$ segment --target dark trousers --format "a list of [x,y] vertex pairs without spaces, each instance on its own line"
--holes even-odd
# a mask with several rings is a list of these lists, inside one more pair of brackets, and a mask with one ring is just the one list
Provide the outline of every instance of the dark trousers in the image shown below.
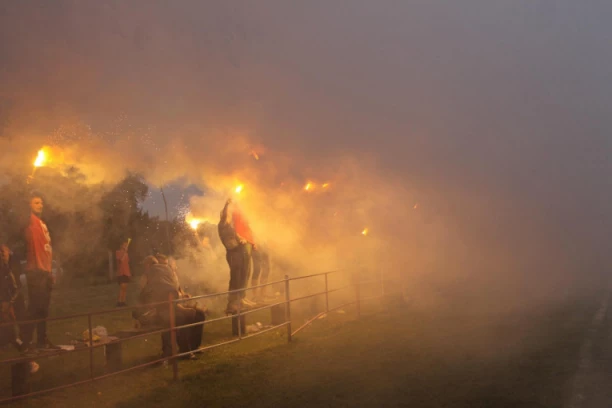
[[[203,325],[195,326],[179,330],[180,334],[179,335],[181,342],[179,345],[181,352],[192,351],[197,350],[201,346],[203,334]],[[182,324],[200,323],[205,321],[205,314],[203,310],[195,308],[195,313],[193,317],[187,322]]]
[[[52,278],[50,272],[35,270],[27,273],[28,298],[29,302],[27,312],[27,319],[30,320],[48,318],[52,287]],[[32,343],[34,328],[37,332],[37,343],[42,344],[47,341],[47,326],[46,321],[29,324],[23,326],[22,340],[27,344]]]
[[270,271],[270,267],[269,256],[267,253],[260,250],[255,250],[252,254],[253,268],[253,272],[251,280],[253,286],[254,285],[263,284],[267,283],[268,278]]
[[[179,352],[183,353],[196,350],[200,347],[202,341],[203,331],[203,324],[191,327],[177,330],[176,337]],[[196,308],[184,308],[178,305],[175,312],[176,320],[176,326],[187,325],[187,324],[200,323],[205,321],[205,314],[203,310]],[[164,356],[168,356],[172,355],[171,332],[162,333],[162,351]]]
[[227,251],[226,258],[230,268],[230,274],[229,291],[243,289],[239,292],[231,293],[228,298],[230,302],[242,300],[245,296],[244,288],[246,288],[248,281],[252,262],[251,257],[252,245],[248,243],[247,244],[243,244],[232,250]]

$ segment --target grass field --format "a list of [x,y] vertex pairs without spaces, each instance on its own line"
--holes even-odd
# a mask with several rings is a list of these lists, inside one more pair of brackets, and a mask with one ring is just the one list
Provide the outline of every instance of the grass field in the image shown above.
[[[114,309],[117,286],[108,284],[74,288],[61,287],[54,289],[50,312],[51,316],[63,316],[110,309],[109,313],[93,316],[92,327],[103,326],[111,333],[132,328],[134,323],[131,317],[131,311],[120,308]],[[40,365],[40,371],[30,379],[33,392],[59,386],[86,379],[90,376],[89,359],[89,348],[48,358],[40,357],[35,359]],[[124,368],[130,367],[158,359],[162,347],[159,334],[126,341],[122,344]],[[49,336],[56,345],[70,344],[71,340],[82,339],[83,332],[88,328],[87,316],[51,322],[48,326]],[[319,297],[293,303],[294,309],[292,319],[295,324],[294,329],[309,317],[321,311],[324,307],[323,298]],[[206,324],[203,345],[215,344],[232,339],[230,319]],[[206,305],[209,309],[208,320],[223,316],[222,312],[225,308],[227,295],[199,300],[200,304]],[[286,343],[286,332],[265,334],[266,340],[252,339],[246,349],[257,349],[257,341],[265,345]],[[104,348],[94,348],[94,375],[99,376],[110,372],[105,365]],[[0,395],[5,398],[10,396],[10,365],[2,365],[0,369],[0,380],[3,385],[0,389]],[[258,322],[270,324],[270,313],[267,309],[249,314],[247,324]],[[352,300],[351,293],[336,292],[330,303],[330,307],[337,305],[347,294]],[[300,284],[305,281],[295,281],[294,286],[299,297],[300,289],[307,291],[323,289]],[[18,357],[18,353],[10,347],[4,349],[0,355],[0,359]],[[137,285],[130,285],[129,299],[136,299],[138,290]],[[284,283],[272,286],[273,291],[282,290]],[[195,295],[199,294],[196,288],[191,288]],[[243,345],[236,345],[236,349],[240,350]]]
[[[300,333],[291,344],[287,344],[284,330],[268,333],[242,342],[203,353],[198,361],[180,361],[180,381],[172,383],[172,369],[160,367],[147,368],[17,403],[24,407],[90,407],[243,406],[254,407],[285,406],[342,406],[485,407],[560,407],[567,398],[568,386],[575,371],[579,347],[597,302],[595,297],[571,298],[528,315],[500,315],[453,307],[424,312],[411,307],[391,308],[372,303],[362,305],[362,319],[356,319],[355,309],[347,308],[345,314],[331,314]],[[74,378],[87,373],[87,352],[81,357],[56,357],[55,361],[42,364],[41,373],[36,375],[35,388],[66,381],[72,370]],[[124,354],[129,354],[129,364],[150,359],[160,349],[158,340],[153,338],[125,344]],[[228,337],[230,323],[206,328],[205,335],[208,343]],[[94,302],[95,294],[102,292],[99,287],[83,294]],[[109,326],[123,324],[120,317],[103,322]],[[102,370],[103,355],[97,355],[96,360]]]

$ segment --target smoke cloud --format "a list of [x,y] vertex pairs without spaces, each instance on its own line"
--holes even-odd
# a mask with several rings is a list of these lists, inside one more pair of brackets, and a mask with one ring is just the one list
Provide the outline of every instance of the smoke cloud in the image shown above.
[[[29,1],[3,4],[0,20],[1,86],[0,168],[6,175],[29,174],[37,150],[44,144],[61,150],[60,168],[78,167],[85,184],[113,185],[129,170],[142,174],[151,185],[160,186],[179,180],[202,189],[204,195],[193,198],[189,209],[193,215],[216,223],[225,199],[233,196],[248,215],[258,239],[269,245],[278,261],[295,274],[342,268],[363,268],[402,274],[416,296],[437,296],[446,300],[469,298],[510,305],[531,305],[566,293],[597,278],[608,260],[606,238],[611,222],[606,210],[610,200],[609,121],[605,107],[610,90],[607,78],[612,58],[604,39],[611,33],[603,17],[611,6],[601,3],[582,7],[571,1],[519,1],[495,3],[471,0],[455,4],[443,1],[383,2],[355,1],[348,4],[311,1],[298,4],[276,1],[257,2],[137,1]],[[56,207],[88,204],[74,195],[70,200],[53,197]]]

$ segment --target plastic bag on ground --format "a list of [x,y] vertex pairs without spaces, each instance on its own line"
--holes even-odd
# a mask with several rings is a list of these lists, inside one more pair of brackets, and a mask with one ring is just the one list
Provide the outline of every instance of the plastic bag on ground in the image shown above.
[[258,322],[256,323],[251,325],[247,325],[246,328],[246,333],[253,333],[257,332],[263,328],[263,327],[262,323]]

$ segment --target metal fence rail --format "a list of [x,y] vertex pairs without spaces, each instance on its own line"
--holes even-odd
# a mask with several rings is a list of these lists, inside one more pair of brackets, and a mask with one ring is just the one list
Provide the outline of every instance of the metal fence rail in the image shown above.
[[[122,308],[121,311],[126,311],[147,309],[164,305],[168,305],[170,316],[170,327],[150,330],[124,338],[120,338],[106,343],[94,344],[93,339],[92,317],[119,312],[115,309],[109,309],[58,317],[16,322],[21,326],[42,321],[55,322],[87,317],[89,333],[89,346],[85,348],[52,352],[34,356],[25,356],[1,360],[0,365],[10,365],[25,364],[35,359],[39,360],[59,356],[64,356],[74,353],[89,351],[89,378],[45,389],[0,399],[0,403],[13,401],[96,381],[161,363],[165,361],[172,363],[174,380],[178,380],[178,367],[177,360],[192,353],[198,353],[224,346],[286,327],[288,343],[298,333],[320,317],[336,310],[355,305],[359,317],[362,301],[382,298],[385,294],[385,282],[396,281],[387,279],[380,273],[380,279],[365,281],[356,280],[354,275],[351,283],[341,287],[329,289],[328,275],[344,272],[340,270],[336,270],[291,278],[286,275],[284,279],[264,284],[249,287],[248,290],[284,283],[284,300],[246,310],[238,310],[237,314],[224,316],[200,322],[176,326],[174,305],[179,303],[228,295],[243,291],[236,290],[196,296],[184,299],[173,299],[171,295],[167,301]],[[210,345],[203,346],[195,350],[179,353],[177,349],[176,335],[178,330],[199,326],[204,326],[211,323],[229,319],[239,319],[249,314],[280,306],[284,306],[285,317],[283,322],[250,334],[243,333],[238,323],[238,337]],[[95,376],[94,365],[94,350],[100,348],[154,335],[161,334],[171,332],[172,355],[100,375]],[[325,310],[308,319],[294,331],[292,331],[291,304],[298,301],[325,295]],[[323,276],[326,290],[294,298],[290,297],[290,282],[301,280]],[[328,295],[351,287],[355,288],[355,300],[330,308]],[[380,284],[380,294],[375,296],[363,297],[359,294],[361,285],[375,283]],[[0,324],[0,328],[16,324],[12,322]]]

